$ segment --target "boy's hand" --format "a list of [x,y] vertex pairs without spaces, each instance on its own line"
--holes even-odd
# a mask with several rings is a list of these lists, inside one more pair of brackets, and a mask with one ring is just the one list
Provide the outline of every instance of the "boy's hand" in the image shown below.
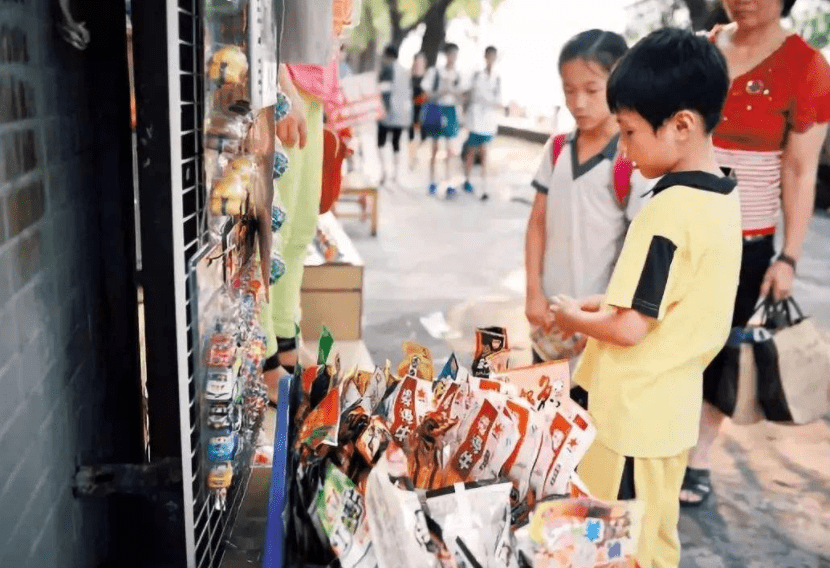
[[569,297],[564,295],[556,295],[551,303],[551,309],[555,317],[555,323],[562,332],[565,339],[573,335],[577,330],[575,326],[577,314],[581,311],[580,305],[576,301]]
[[283,119],[276,124],[276,135],[285,147],[292,148],[297,144],[301,150],[305,147],[307,139],[307,121],[305,111],[305,104],[292,82],[288,80],[284,91],[291,103],[291,110]]
[[539,291],[528,293],[526,299],[526,316],[529,322],[532,326],[544,328],[548,332],[553,323],[553,316],[550,304],[544,294]]

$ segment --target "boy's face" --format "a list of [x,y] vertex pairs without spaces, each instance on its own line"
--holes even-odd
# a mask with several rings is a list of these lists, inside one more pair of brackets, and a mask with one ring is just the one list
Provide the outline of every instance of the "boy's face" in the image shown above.
[[563,64],[560,69],[565,94],[566,106],[573,116],[580,131],[588,131],[597,127],[609,118],[611,113],[606,100],[606,90],[608,75],[599,65],[579,59],[574,59]]
[[645,178],[650,179],[659,178],[672,169],[679,159],[677,142],[674,137],[672,125],[674,118],[670,118],[655,132],[650,123],[635,111],[629,110],[618,110],[617,117],[620,129],[620,145],[623,152],[630,159]]
[[456,62],[458,54],[458,50],[454,49],[446,51],[446,58],[447,66],[454,66]]
[[488,67],[492,67],[495,62],[497,58],[497,52],[493,51],[490,51],[485,54],[485,60],[486,64]]

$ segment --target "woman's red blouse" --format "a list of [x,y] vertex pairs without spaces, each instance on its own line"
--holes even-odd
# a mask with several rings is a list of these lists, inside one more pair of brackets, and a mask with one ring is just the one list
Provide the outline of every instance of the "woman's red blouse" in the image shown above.
[[808,44],[799,36],[794,34],[788,37],[779,49],[750,71],[736,78],[732,81],[723,112],[723,119],[715,130],[713,139],[716,146],[725,149],[756,151],[774,151],[784,149],[789,131],[803,133],[815,124],[830,122],[830,66],[822,54]]

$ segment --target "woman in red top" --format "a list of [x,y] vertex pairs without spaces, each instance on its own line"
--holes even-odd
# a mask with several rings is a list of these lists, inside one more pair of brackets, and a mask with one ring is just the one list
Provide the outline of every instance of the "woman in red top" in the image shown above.
[[[744,327],[752,315],[758,299],[772,293],[777,300],[789,297],[793,284],[796,265],[812,214],[818,158],[830,116],[830,67],[822,55],[798,36],[782,28],[780,19],[788,15],[796,0],[725,0],[724,5],[733,23],[712,31],[712,39],[721,49],[726,57],[732,82],[721,121],[713,136],[717,160],[725,172],[736,176],[741,199],[744,251],[733,322],[734,327]],[[707,401],[715,401],[724,358],[721,352],[704,373],[704,399],[699,442],[691,453],[681,498],[681,505],[699,505],[711,492],[709,473],[709,452],[725,416]],[[779,217],[779,209],[783,210],[783,249],[774,261],[773,237]]]

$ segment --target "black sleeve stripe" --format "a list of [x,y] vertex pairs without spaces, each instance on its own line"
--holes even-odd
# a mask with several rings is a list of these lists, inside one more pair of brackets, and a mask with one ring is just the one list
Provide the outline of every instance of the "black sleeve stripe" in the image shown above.
[[649,317],[658,318],[675,252],[677,247],[670,239],[658,235],[653,237],[632,303],[632,308]]
[[538,192],[547,195],[549,191],[548,187],[545,186],[536,180],[533,180],[531,184],[537,191]]

